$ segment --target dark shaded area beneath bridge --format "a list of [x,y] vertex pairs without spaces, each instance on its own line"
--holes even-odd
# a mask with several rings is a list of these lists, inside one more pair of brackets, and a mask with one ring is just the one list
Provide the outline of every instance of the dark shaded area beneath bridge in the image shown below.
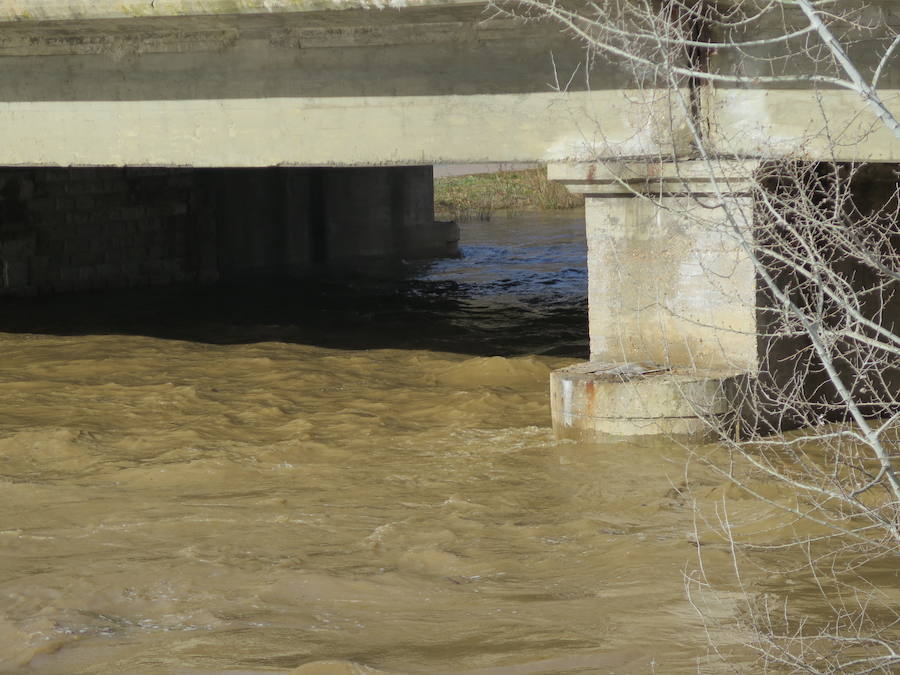
[[453,281],[410,281],[345,283],[305,281],[235,287],[177,287],[121,290],[34,298],[8,298],[0,301],[0,331],[74,336],[93,334],[129,334],[219,344],[236,344],[272,341],[299,343],[339,349],[416,349],[486,355],[544,354],[587,358],[587,301],[560,302],[555,306],[535,297],[532,304],[473,303],[464,286]]
[[486,355],[544,354],[584,359],[588,358],[586,252],[581,211],[527,214],[463,226],[462,258],[407,264],[402,275],[390,278],[353,275],[260,279],[216,286],[181,285],[0,299],[0,331],[71,336],[98,334],[139,335],[216,344],[237,344],[270,341],[306,344],[339,349],[413,349]]

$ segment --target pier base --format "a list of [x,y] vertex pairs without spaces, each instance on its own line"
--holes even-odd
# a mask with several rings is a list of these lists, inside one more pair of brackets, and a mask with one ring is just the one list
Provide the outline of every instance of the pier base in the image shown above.
[[586,362],[555,371],[551,375],[551,399],[554,432],[557,437],[582,441],[614,440],[621,437],[665,435],[700,440],[713,437],[723,428],[733,424],[734,400],[745,375],[741,373],[709,370],[688,372],[635,364],[617,364]]

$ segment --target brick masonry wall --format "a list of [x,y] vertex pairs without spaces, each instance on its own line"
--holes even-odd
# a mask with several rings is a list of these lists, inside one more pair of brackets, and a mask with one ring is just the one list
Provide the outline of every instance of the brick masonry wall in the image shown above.
[[205,207],[203,189],[197,189],[197,172],[190,169],[120,168],[0,168],[0,294],[15,295],[205,281],[215,277],[214,226]]

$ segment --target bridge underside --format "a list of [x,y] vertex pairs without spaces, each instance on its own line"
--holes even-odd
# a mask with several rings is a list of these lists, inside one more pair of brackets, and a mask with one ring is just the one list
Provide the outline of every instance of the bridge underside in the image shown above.
[[180,283],[226,282],[253,278],[335,273],[344,275],[392,273],[404,260],[457,255],[458,230],[454,222],[434,222],[432,167],[394,167],[355,169],[311,169],[289,168],[249,169],[52,168],[0,169],[0,295],[19,295]]

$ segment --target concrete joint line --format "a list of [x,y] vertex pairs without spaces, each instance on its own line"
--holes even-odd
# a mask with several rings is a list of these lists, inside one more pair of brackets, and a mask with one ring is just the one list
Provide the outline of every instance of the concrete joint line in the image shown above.
[[587,419],[607,421],[618,421],[641,422],[641,421],[652,422],[663,420],[695,420],[699,421],[704,418],[717,417],[722,417],[727,413],[714,413],[685,416],[670,416],[648,417],[611,417],[588,415],[576,413],[567,413],[573,417],[577,417]]

